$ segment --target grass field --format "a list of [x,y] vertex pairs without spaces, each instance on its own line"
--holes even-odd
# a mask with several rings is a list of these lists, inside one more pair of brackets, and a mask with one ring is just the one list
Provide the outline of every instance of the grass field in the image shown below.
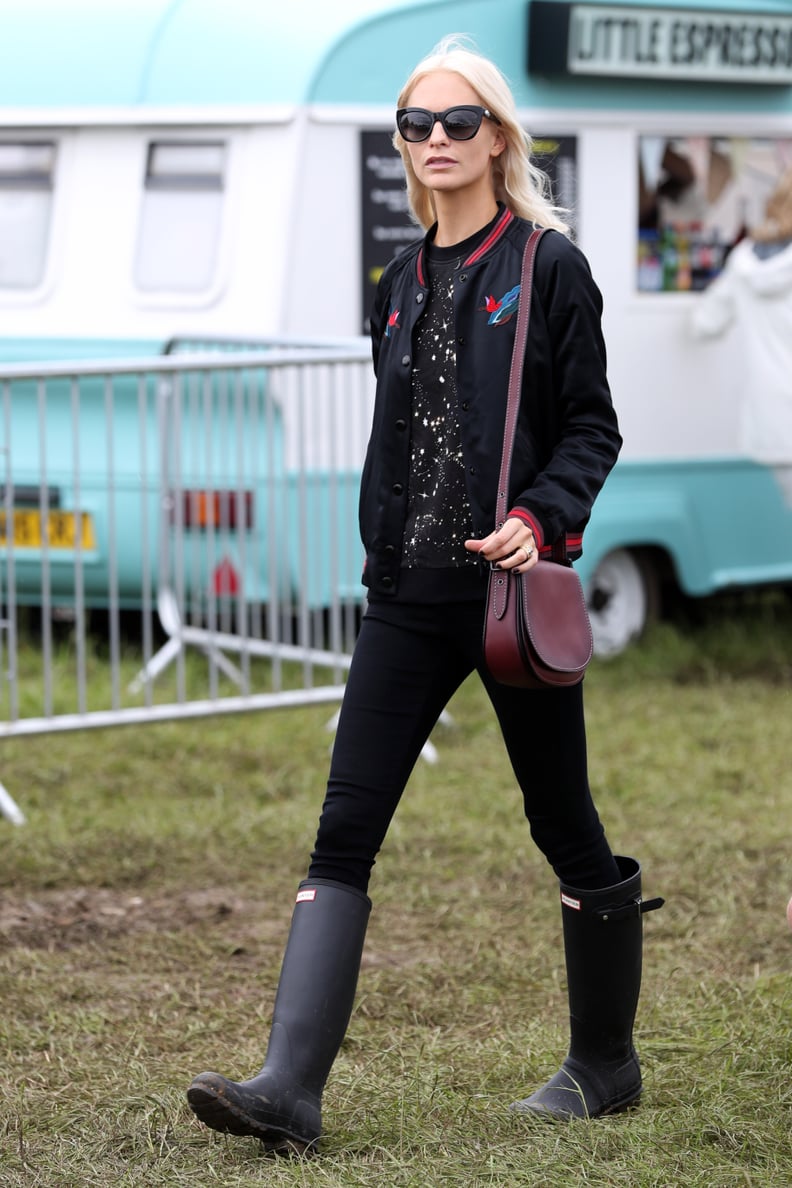
[[195,1073],[209,1067],[243,1078],[260,1066],[295,889],[312,843],[328,758],[330,708],[16,740],[2,744],[0,777],[29,819],[21,829],[0,820],[0,1185],[15,1186],[356,1185],[365,1188],[618,1185],[633,1188],[788,1188],[792,1183],[792,944],[784,913],[792,888],[792,602],[771,598],[708,611],[696,626],[660,626],[622,658],[593,664],[587,682],[592,784],[613,848],[642,860],[645,896],[665,895],[666,908],[645,918],[645,977],[636,1032],[646,1083],[641,1108],[623,1116],[564,1126],[509,1114],[508,1103],[532,1090],[558,1066],[568,1038],[560,918],[553,876],[532,845],[493,719],[475,681],[466,685],[450,707],[453,721],[435,732],[439,763],[419,765],[376,868],[370,892],[374,903],[353,1023],[326,1090],[323,1155],[314,1160],[267,1160],[254,1140],[230,1139],[204,1129],[187,1110],[183,1089]]

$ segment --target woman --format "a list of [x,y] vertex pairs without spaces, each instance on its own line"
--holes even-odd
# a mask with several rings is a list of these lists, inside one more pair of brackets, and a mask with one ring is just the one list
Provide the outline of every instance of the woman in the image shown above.
[[695,336],[710,340],[720,350],[723,337],[730,330],[739,337],[739,366],[732,372],[732,382],[738,387],[740,415],[739,438],[741,447],[755,460],[780,467],[788,472],[792,459],[792,255],[792,168],[788,168],[780,177],[766,204],[764,219],[730,252],[723,270],[697,302],[690,325]]
[[[530,692],[498,685],[484,667],[481,642],[488,565],[527,572],[560,536],[574,558],[593,502],[619,451],[620,439],[606,379],[600,298],[585,260],[565,236],[565,226],[543,191],[545,178],[532,166],[511,93],[494,65],[449,37],[413,72],[398,100],[396,145],[404,160],[410,203],[427,236],[390,263],[381,280],[371,321],[377,398],[359,499],[368,601],[342,705],[325,799],[307,880],[300,885],[278,991],[266,1061],[260,1074],[241,1084],[209,1072],[194,1079],[187,1096],[197,1116],[215,1129],[260,1137],[270,1149],[310,1146],[319,1138],[321,1093],[349,1021],[370,905],[367,893],[370,872],[411,770],[445,703],[474,668],[478,671],[497,714],[534,838],[561,881],[572,1012],[572,1041],[567,1061],[547,1085],[514,1108],[562,1117],[593,1116],[626,1106],[639,1096],[642,1080],[630,1037],[640,981],[640,869],[633,859],[614,858],[589,793],[581,687]],[[511,513],[501,528],[493,526],[522,251],[535,222],[556,230],[541,240],[512,476]]]

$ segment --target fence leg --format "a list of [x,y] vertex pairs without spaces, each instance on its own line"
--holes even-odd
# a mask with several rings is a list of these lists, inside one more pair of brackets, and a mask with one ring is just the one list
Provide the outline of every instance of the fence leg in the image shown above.
[[133,678],[128,687],[130,692],[134,694],[139,693],[148,681],[153,681],[177,656],[182,649],[182,645],[179,639],[170,638],[150,660],[146,666]]
[[[210,646],[210,642],[205,642],[190,638],[186,635],[170,638],[157,653],[153,656],[145,667],[137,673],[128,686],[129,693],[139,694],[147,683],[157,678],[180,653],[184,649],[186,644],[192,642],[211,659],[221,671],[245,693],[249,691],[246,680],[242,673],[218,648]],[[205,636],[211,641],[211,633],[196,628],[192,634]]]
[[15,802],[2,784],[0,784],[0,812],[5,817],[13,824],[19,826],[24,825],[26,822],[23,814]]

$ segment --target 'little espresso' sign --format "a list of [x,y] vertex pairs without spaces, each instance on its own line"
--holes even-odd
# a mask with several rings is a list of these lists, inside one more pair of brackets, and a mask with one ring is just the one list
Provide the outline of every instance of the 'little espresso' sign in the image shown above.
[[554,0],[530,0],[528,62],[531,74],[556,74],[617,76],[785,85],[792,84],[792,14],[745,12],[597,4],[559,3]]

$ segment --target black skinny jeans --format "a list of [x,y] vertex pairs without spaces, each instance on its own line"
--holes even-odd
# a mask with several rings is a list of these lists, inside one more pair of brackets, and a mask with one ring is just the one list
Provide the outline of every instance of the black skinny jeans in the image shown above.
[[372,867],[411,772],[428,737],[451,696],[474,668],[478,671],[495,710],[524,803],[532,837],[560,879],[575,888],[593,888],[617,884],[621,879],[589,791],[582,686],[550,690],[516,689],[497,684],[484,667],[482,654],[483,602],[411,605],[378,601],[370,603],[361,625],[342,703],[327,788],[308,877],[329,878],[366,891]]

